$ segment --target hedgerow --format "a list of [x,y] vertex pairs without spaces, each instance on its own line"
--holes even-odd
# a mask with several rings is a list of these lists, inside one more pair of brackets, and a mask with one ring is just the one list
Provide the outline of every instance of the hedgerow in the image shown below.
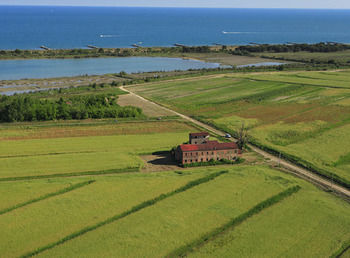
[[185,168],[193,167],[208,166],[222,165],[227,164],[239,164],[245,161],[243,160],[245,159],[238,157],[237,159],[233,160],[229,160],[225,159],[217,160],[212,159],[206,162],[197,162],[186,164],[181,165]]
[[124,173],[133,172],[137,172],[141,169],[138,167],[128,167],[130,168],[111,169],[107,170],[95,171],[75,172],[71,173],[53,174],[46,175],[28,176],[18,177],[14,177],[0,178],[0,182],[5,181],[18,181],[23,180],[44,179],[50,178],[65,177],[83,176],[96,175],[102,175],[109,174]]

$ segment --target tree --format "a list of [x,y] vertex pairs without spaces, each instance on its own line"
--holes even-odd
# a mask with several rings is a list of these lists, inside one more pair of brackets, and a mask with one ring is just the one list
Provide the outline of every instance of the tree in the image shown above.
[[237,138],[238,138],[237,142],[238,148],[242,150],[244,146],[245,146],[248,141],[249,137],[248,133],[248,129],[243,122],[239,130],[238,131]]

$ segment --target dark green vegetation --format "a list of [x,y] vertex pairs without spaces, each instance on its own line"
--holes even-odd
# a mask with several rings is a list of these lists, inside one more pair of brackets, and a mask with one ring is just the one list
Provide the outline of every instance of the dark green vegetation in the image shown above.
[[246,212],[234,218],[227,223],[216,229],[202,236],[191,243],[190,243],[185,246],[181,247],[167,255],[167,257],[185,257],[188,253],[193,252],[209,241],[226,231],[236,226],[265,209],[268,208],[277,203],[297,192],[300,190],[300,186],[297,185],[275,195],[261,202]]
[[140,117],[143,111],[139,108],[133,107],[121,107],[116,103],[117,95],[98,94],[100,95],[81,95],[64,98],[62,97],[57,100],[47,99],[40,99],[29,96],[31,95],[0,96],[0,122],[11,122],[34,121],[61,120],[76,119],[101,118],[134,117]]
[[43,50],[22,50],[18,49],[14,50],[0,50],[0,59],[9,59],[18,58],[22,59],[29,58],[80,58],[103,57],[119,57],[142,56],[165,56],[172,55],[180,53],[208,53],[215,50],[207,46],[201,46],[197,47],[167,47],[125,48],[106,48],[84,49],[65,49]]
[[221,77],[158,83],[154,83],[135,87],[131,86],[131,90],[157,102],[217,127],[236,136],[243,122],[247,126],[250,137],[250,142],[277,155],[281,155],[286,158],[345,186],[350,187],[349,160],[350,101],[350,77],[348,69],[343,71],[317,72],[272,73],[222,75]]
[[310,52],[335,52],[339,51],[350,50],[350,45],[343,44],[339,43],[325,43],[321,42],[316,44],[293,44],[273,45],[263,44],[259,45],[247,46],[240,46],[235,49],[234,53],[237,54],[253,53],[270,52],[278,53],[281,52],[299,52],[303,51]]
[[206,162],[197,162],[185,164],[181,165],[186,168],[192,167],[209,166],[222,165],[227,164],[231,164],[231,165],[235,164],[239,164],[245,161],[241,158],[237,158],[237,159],[233,161],[231,160],[224,159],[218,160],[211,159],[210,161]]
[[47,250],[55,247],[89,232],[97,229],[106,225],[114,222],[125,217],[155,204],[161,201],[174,195],[188,190],[196,186],[213,180],[217,177],[228,172],[229,171],[220,171],[198,179],[189,182],[185,185],[179,188],[165,194],[162,194],[154,198],[141,203],[122,213],[109,218],[104,221],[100,222],[96,224],[85,228],[79,231],[65,237],[56,242],[43,247],[41,247],[34,251],[23,255],[22,257],[31,257],[36,255]]
[[350,45],[346,44],[334,43],[320,43],[316,44],[295,44],[273,45],[240,46],[231,53],[238,55],[253,56],[265,58],[270,58],[278,60],[292,61],[299,62],[307,63],[313,66],[327,65],[340,66],[350,66]]

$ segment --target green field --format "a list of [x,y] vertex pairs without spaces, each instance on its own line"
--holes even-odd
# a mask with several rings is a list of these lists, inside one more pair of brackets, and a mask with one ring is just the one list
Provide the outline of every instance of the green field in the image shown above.
[[[295,186],[301,186],[300,190],[263,208],[234,227],[228,227],[224,232],[200,245],[195,245],[190,255],[215,257],[220,256],[239,257],[244,256],[273,257],[285,252],[288,256],[308,257],[312,256],[325,257],[332,255],[350,240],[350,234],[346,229],[350,227],[350,211],[348,203],[311,185],[305,181],[263,165],[228,165],[206,168],[176,169],[160,172],[138,170],[145,164],[139,155],[168,150],[175,145],[186,141],[189,132],[199,130],[179,120],[159,121],[135,121],[114,123],[103,121],[74,121],[4,124],[0,131],[0,230],[0,257],[28,257],[32,256],[61,257],[164,257],[198,240],[259,205]],[[107,175],[99,173],[110,169],[125,173],[111,173]],[[137,166],[136,171],[127,173],[127,167]],[[337,164],[340,168],[345,165],[344,161]],[[84,176],[88,170],[93,173]],[[251,120],[251,125],[256,125],[255,121]]]
[[0,131],[0,138],[6,138],[0,142],[0,179],[34,176],[62,175],[71,173],[80,174],[86,173],[97,174],[107,171],[116,172],[131,168],[137,171],[143,166],[143,162],[138,156],[142,154],[150,154],[154,152],[170,150],[174,146],[187,140],[188,133],[197,129],[189,125],[175,121],[162,121],[158,122],[139,122],[95,125],[71,126],[63,124],[59,126],[39,127],[32,126],[28,128],[14,125],[10,125]]
[[234,133],[243,123],[250,128],[251,139],[257,144],[265,146],[282,153],[296,161],[319,170],[324,174],[338,176],[340,181],[350,184],[349,162],[350,140],[349,130],[350,122],[350,73],[347,69],[342,71],[314,72],[291,72],[252,74],[240,74],[224,75],[209,79],[207,78],[155,83],[129,87],[132,91],[181,112],[213,124],[222,129]]

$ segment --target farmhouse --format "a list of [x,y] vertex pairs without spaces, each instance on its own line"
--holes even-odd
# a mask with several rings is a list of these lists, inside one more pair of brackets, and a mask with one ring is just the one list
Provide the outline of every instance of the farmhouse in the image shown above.
[[181,164],[186,164],[198,162],[206,162],[212,160],[220,160],[224,159],[229,160],[235,160],[241,154],[241,150],[238,148],[237,144],[233,142],[227,143],[220,143],[217,141],[209,141],[209,134],[205,132],[200,133],[191,133],[189,136],[189,144],[183,144],[178,146],[175,152],[175,159]]

